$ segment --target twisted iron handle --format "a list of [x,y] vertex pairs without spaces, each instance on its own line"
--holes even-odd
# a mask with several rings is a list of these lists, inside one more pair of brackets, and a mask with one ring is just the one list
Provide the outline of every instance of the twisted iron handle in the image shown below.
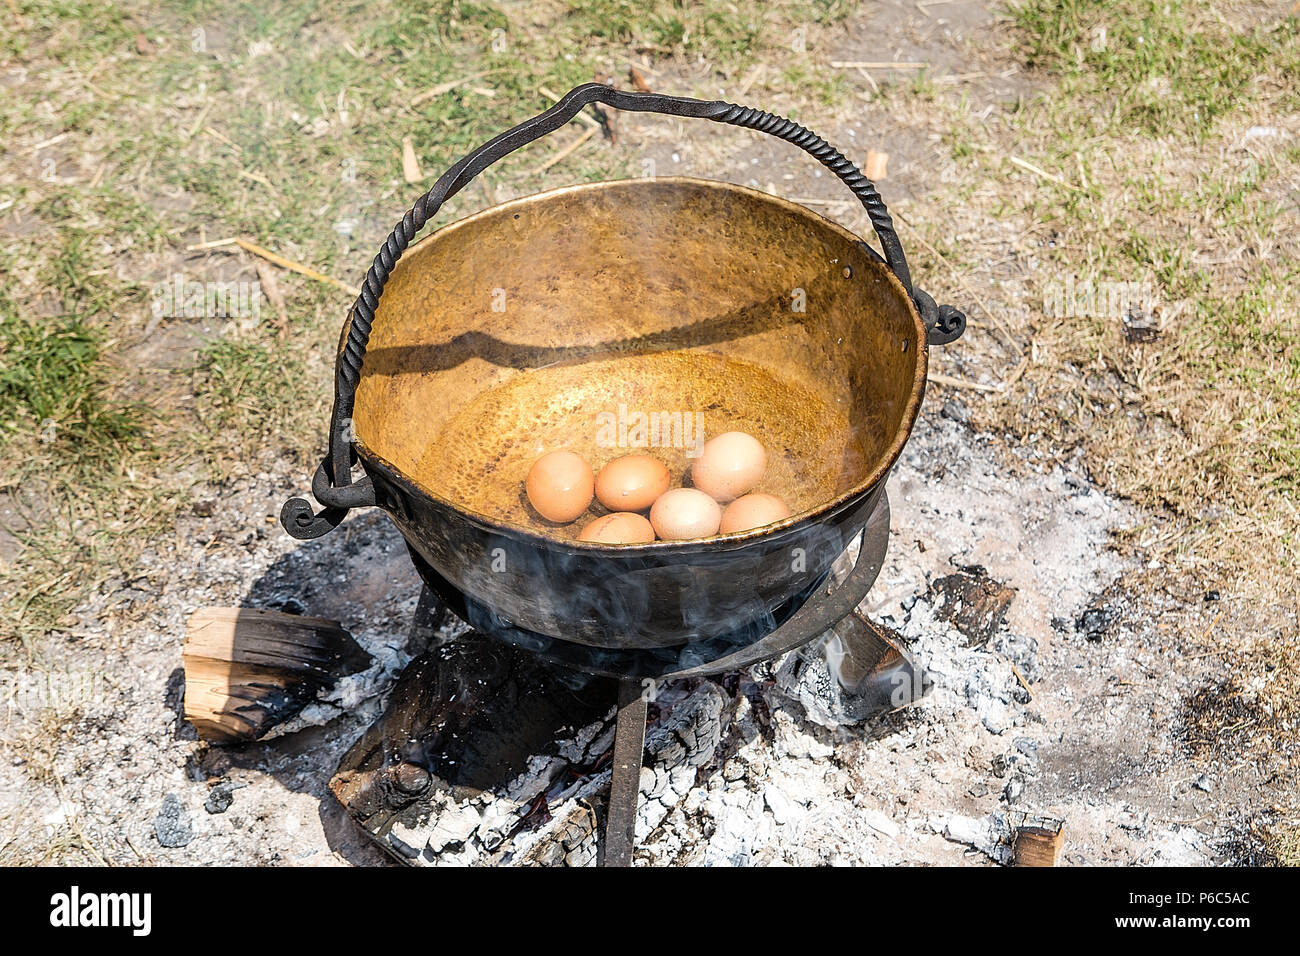
[[448,169],[399,221],[372,262],[351,313],[347,337],[337,361],[329,456],[319,467],[313,481],[313,493],[326,508],[317,516],[303,498],[289,499],[282,510],[281,523],[296,538],[315,538],[334,528],[350,508],[374,505],[374,493],[368,477],[353,485],[350,473],[355,456],[350,433],[356,390],[378,304],[389,275],[410,243],[441,206],[487,167],[512,152],[563,126],[589,104],[599,103],[623,110],[705,119],[767,133],[802,148],[835,174],[862,203],[880,243],[884,259],[917,307],[925,323],[930,344],[942,344],[957,338],[965,328],[965,316],[951,306],[936,306],[931,296],[913,288],[906,258],[886,206],[874,186],[851,161],[815,133],[781,116],[723,101],[705,101],[665,94],[621,91],[597,82],[575,87],[548,110],[488,141]]

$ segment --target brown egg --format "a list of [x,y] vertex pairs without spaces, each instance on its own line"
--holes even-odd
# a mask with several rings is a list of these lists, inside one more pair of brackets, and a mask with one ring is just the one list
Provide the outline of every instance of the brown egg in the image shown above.
[[659,537],[666,540],[682,540],[707,537],[717,533],[721,517],[721,507],[708,494],[692,488],[678,488],[666,492],[653,505],[650,512],[650,522]]
[[531,466],[526,479],[526,491],[529,501],[542,517],[555,522],[565,523],[573,521],[587,509],[593,499],[594,479],[592,469],[585,460],[575,453],[567,451],[555,451],[544,455]]
[[761,493],[752,493],[741,497],[730,503],[723,512],[720,525],[720,534],[731,534],[762,527],[784,519],[790,516],[791,511],[784,501],[777,496]]
[[735,431],[722,434],[707,442],[691,469],[692,485],[722,503],[729,502],[753,489],[761,479],[766,467],[766,452],[756,438],[744,432]]
[[655,540],[655,533],[651,524],[644,516],[630,512],[616,512],[596,519],[585,526],[579,536],[579,540],[618,545],[651,543]]
[[670,481],[668,468],[658,460],[644,455],[627,455],[614,460],[605,465],[596,477],[595,488],[596,497],[604,506],[614,511],[640,511],[650,508],[656,499],[668,490]]

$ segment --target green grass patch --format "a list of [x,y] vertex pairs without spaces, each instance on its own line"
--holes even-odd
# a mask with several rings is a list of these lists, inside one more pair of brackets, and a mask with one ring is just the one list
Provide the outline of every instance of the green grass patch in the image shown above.
[[1010,9],[1022,37],[1025,62],[1060,76],[1064,94],[1096,96],[1104,106],[1084,113],[1085,121],[1109,129],[1131,127],[1156,136],[1187,135],[1202,139],[1221,116],[1255,100],[1257,84],[1265,70],[1300,71],[1300,49],[1294,17],[1275,25],[1235,31],[1225,25],[1208,5],[1172,0],[1026,0]]
[[30,303],[21,308],[12,298],[0,291],[0,425],[6,445],[26,446],[25,458],[37,458],[47,465],[81,470],[120,454],[124,445],[144,440],[146,414],[141,406],[114,399],[104,358],[105,333],[91,319],[118,301],[122,293],[100,276],[91,277],[85,238],[75,233],[65,238],[61,248],[46,263],[44,280],[57,297],[54,314],[33,314],[38,305]]
[[57,450],[69,448],[68,455],[98,457],[116,452],[122,443],[139,438],[143,432],[140,408],[116,403],[106,396],[101,359],[101,336],[77,316],[61,316],[38,321],[22,315],[8,315],[0,325],[0,421],[7,432],[41,432],[41,440]]
[[268,448],[283,448],[289,436],[302,436],[311,445],[323,443],[327,427],[326,384],[306,374],[301,354],[277,341],[267,341],[254,337],[216,339],[200,351],[195,372],[195,395],[201,435],[194,436],[199,445],[208,449],[219,468],[233,461],[250,462]]

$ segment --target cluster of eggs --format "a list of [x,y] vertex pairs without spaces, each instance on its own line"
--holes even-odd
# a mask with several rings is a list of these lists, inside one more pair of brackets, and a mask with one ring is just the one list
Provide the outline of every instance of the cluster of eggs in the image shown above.
[[690,469],[691,487],[670,488],[670,471],[660,460],[634,453],[608,462],[597,475],[582,457],[570,451],[547,452],[532,465],[524,485],[529,502],[542,517],[555,523],[572,523],[584,514],[594,498],[611,511],[583,526],[578,540],[609,544],[644,544],[657,540],[687,540],[751,530],[785,519],[792,512],[776,495],[753,492],[766,471],[767,457],[761,442],[745,432],[733,431],[718,436],[706,443]]

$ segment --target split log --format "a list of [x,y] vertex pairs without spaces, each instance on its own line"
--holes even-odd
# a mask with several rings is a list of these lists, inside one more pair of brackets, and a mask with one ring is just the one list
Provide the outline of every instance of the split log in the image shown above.
[[257,739],[295,714],[343,676],[360,672],[370,666],[371,658],[336,621],[258,609],[229,607],[199,609],[188,620],[186,640],[182,655],[185,674],[184,715],[205,741],[231,743]]
[[1041,867],[1053,867],[1057,865],[1063,848],[1064,833],[1062,821],[1036,821],[1036,825],[1022,826],[1016,830],[1014,845],[1014,864],[1018,866]]

